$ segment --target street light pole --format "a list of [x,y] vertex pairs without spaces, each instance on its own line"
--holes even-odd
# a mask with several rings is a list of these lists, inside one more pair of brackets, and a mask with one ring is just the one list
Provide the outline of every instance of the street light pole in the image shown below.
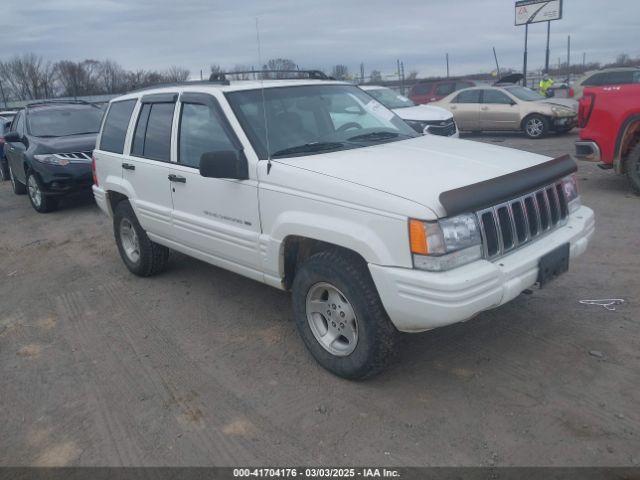
[[545,73],[548,73],[549,69],[550,46],[550,21],[548,21],[547,24],[547,32],[546,47],[545,68]]
[[523,70],[523,85],[527,87],[527,59],[528,37],[528,23],[526,23],[525,26],[525,36],[524,49]]

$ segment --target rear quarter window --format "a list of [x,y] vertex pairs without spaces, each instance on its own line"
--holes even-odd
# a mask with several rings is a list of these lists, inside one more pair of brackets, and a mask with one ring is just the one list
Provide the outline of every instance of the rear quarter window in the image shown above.
[[425,95],[429,93],[431,91],[432,85],[428,84],[418,84],[413,87],[412,95]]
[[100,143],[100,149],[105,151],[122,154],[126,135],[131,115],[137,101],[136,99],[113,102],[109,108],[102,132]]

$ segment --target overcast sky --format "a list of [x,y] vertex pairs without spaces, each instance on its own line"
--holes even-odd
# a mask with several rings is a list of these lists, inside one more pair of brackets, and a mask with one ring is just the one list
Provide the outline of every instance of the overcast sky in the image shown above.
[[[127,69],[164,69],[171,65],[183,66],[196,75],[213,62],[227,68],[239,64],[259,66],[255,22],[259,18],[263,60],[276,57],[292,58],[303,68],[320,67],[329,70],[335,63],[344,63],[353,71],[359,70],[359,62],[364,62],[367,76],[372,68],[391,74],[397,58],[404,61],[405,71],[418,70],[422,76],[445,74],[445,52],[449,52],[452,75],[491,70],[494,65],[491,47],[496,46],[501,66],[521,69],[524,27],[514,27],[514,0],[352,0],[41,0],[3,0],[0,15],[0,58],[5,59],[15,54],[33,52],[51,60],[114,59]],[[623,52],[640,57],[640,0],[564,0],[564,19],[552,23],[551,52],[552,64],[566,58],[566,38],[571,33],[572,62],[581,62],[584,51],[588,61],[610,61]],[[544,64],[546,23],[530,26],[530,67],[537,68]]]

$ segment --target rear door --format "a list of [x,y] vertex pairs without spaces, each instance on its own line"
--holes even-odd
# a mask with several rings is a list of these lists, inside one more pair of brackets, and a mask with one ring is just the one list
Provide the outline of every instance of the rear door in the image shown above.
[[482,102],[479,113],[480,117],[481,130],[519,130],[520,126],[520,114],[518,106],[508,95],[501,91],[496,89],[482,89]]
[[135,127],[129,151],[122,159],[122,172],[123,180],[128,183],[135,194],[131,202],[140,223],[150,236],[162,239],[173,239],[173,232],[171,223],[172,201],[169,177],[171,173],[171,139],[173,120],[178,93],[147,94],[141,98],[141,102],[137,105]]
[[431,91],[433,87],[433,84],[421,83],[417,83],[412,89],[410,95],[410,99],[419,104],[423,104],[427,103],[431,101]]
[[480,112],[481,92],[480,88],[471,90],[464,90],[457,94],[447,107],[453,114],[459,129],[468,131],[473,130],[481,130],[479,112]]
[[191,255],[258,280],[262,280],[258,243],[260,224],[258,209],[257,182],[253,179],[242,180],[202,177],[199,172],[200,159],[204,153],[234,151],[243,157],[242,148],[216,98],[211,94],[187,92],[182,94],[176,113],[177,135],[173,138],[176,149],[177,163],[172,165],[171,191],[173,198],[172,218],[176,237]]

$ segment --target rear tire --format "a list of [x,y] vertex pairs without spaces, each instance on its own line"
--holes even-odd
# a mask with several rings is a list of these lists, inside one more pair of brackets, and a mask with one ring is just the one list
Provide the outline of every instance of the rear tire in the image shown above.
[[539,139],[544,137],[548,134],[549,128],[549,120],[545,117],[541,115],[535,114],[526,118],[523,123],[523,130],[526,136],[531,139]]
[[349,379],[364,379],[379,373],[387,366],[395,351],[395,345],[399,335],[386,313],[365,263],[353,253],[339,250],[318,252],[308,258],[297,271],[292,288],[292,302],[297,329],[308,350],[321,366],[338,376]]
[[18,195],[22,195],[26,194],[26,187],[15,178],[12,170],[10,166],[9,167],[9,174],[14,194]]
[[57,208],[57,200],[47,195],[43,192],[42,185],[37,175],[33,172],[27,172],[27,191],[30,203],[35,210],[40,213],[49,213]]
[[117,204],[114,210],[114,233],[117,246],[122,259],[129,270],[136,275],[143,277],[151,276],[159,273],[165,269],[169,258],[169,249],[150,240],[146,233],[139,223],[135,214],[129,202],[123,200]]
[[640,142],[634,146],[625,161],[625,168],[628,179],[633,190],[636,194],[640,195]]

